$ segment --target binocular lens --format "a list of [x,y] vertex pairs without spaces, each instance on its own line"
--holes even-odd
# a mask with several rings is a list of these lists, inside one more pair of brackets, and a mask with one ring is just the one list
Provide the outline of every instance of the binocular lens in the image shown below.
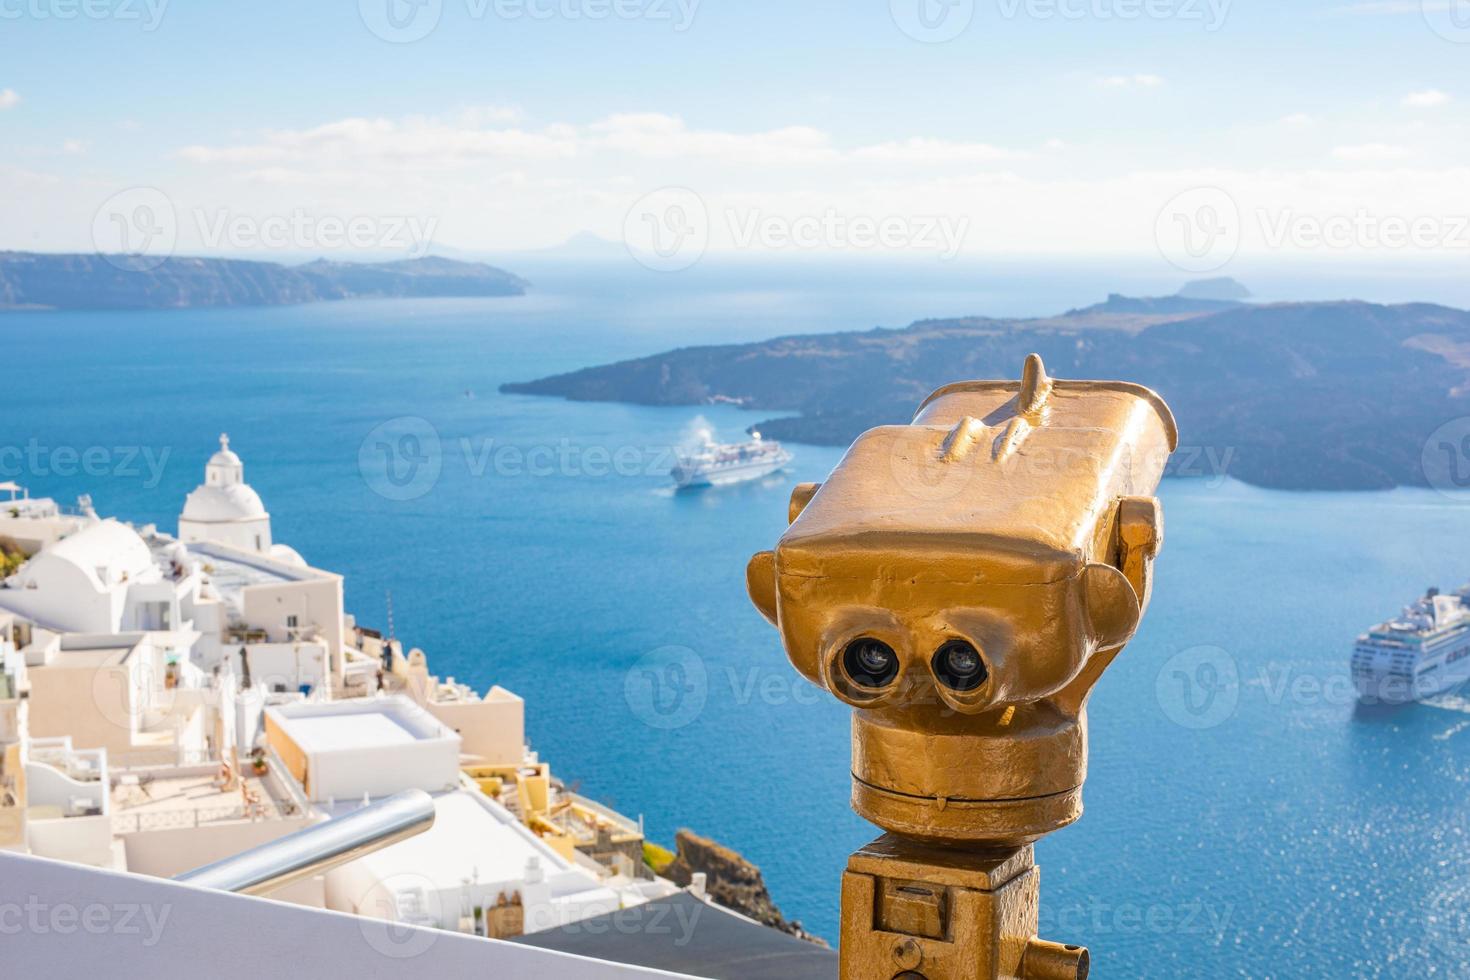
[[970,643],[960,640],[947,642],[936,653],[932,661],[934,674],[941,684],[955,691],[964,692],[972,691],[984,684],[988,677],[988,672],[979,653]]
[[863,687],[874,689],[886,687],[896,678],[899,671],[898,657],[892,648],[881,641],[870,638],[860,638],[850,643],[844,652],[843,665],[845,672],[853,682]]

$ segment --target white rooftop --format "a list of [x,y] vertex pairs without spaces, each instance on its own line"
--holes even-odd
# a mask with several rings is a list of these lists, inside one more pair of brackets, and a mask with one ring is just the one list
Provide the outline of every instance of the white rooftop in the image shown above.
[[139,581],[151,577],[156,568],[151,552],[142,537],[132,528],[111,518],[94,522],[45,549],[32,561],[37,566],[46,561],[61,561],[76,565],[96,588],[100,589],[127,581]]
[[239,616],[243,616],[243,591],[248,587],[334,578],[335,574],[307,566],[304,562],[296,563],[279,560],[259,554],[253,554],[212,542],[190,542],[185,547],[189,558],[200,566],[216,594]]
[[[430,830],[358,859],[352,866],[355,877],[391,882],[411,881],[440,890],[456,890],[469,878],[490,889],[522,887],[533,859],[544,875],[551,899],[602,904],[615,911],[620,905],[618,893],[600,883],[593,875],[559,855],[501,805],[473,790],[462,789],[434,795],[436,819]],[[333,812],[337,816],[356,808],[340,803]]]
[[418,740],[417,736],[387,713],[358,713],[296,718],[289,722],[288,731],[300,749],[310,753],[347,749],[374,748],[411,743]]
[[354,749],[369,748],[378,745],[398,745],[421,741],[458,740],[458,734],[404,695],[395,695],[324,702],[307,701],[279,704],[267,708],[267,714],[296,740],[298,735],[318,740],[325,746],[349,745]]
[[215,543],[191,542],[186,545],[187,550],[197,561],[210,566],[209,577],[218,586],[239,588],[259,584],[275,584],[333,577],[333,573],[274,560],[264,555],[249,553]]

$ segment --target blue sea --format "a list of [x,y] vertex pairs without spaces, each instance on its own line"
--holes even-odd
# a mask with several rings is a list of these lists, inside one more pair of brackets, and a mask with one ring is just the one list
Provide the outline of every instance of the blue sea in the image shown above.
[[[317,565],[346,574],[348,607],[367,625],[384,626],[390,598],[397,635],[428,653],[434,670],[481,688],[500,683],[527,698],[529,738],[557,775],[630,814],[643,814],[651,837],[669,844],[680,826],[717,838],[760,864],[779,907],[818,934],[836,939],[838,879],[848,854],[877,834],[848,811],[848,712],[795,677],[772,630],[744,597],[745,560],[781,535],[790,483],[824,478],[840,452],[798,445],[790,473],[733,488],[676,495],[667,486],[668,453],[702,423],[731,438],[759,418],[729,406],[650,408],[498,395],[498,384],[684,345],[903,323],[928,315],[1055,312],[1124,286],[1103,278],[908,282],[864,276],[776,277],[753,289],[735,274],[674,281],[639,271],[580,275],[547,267],[529,297],[501,300],[350,303],[261,310],[32,314],[1,317],[0,475],[65,501],[91,492],[100,511],[169,529],[224,430],[273,516],[275,535]],[[1104,678],[1091,703],[1092,755],[1084,819],[1041,843],[1044,936],[1091,946],[1098,977],[1470,976],[1470,703],[1454,700],[1389,712],[1358,709],[1346,678],[1352,638],[1431,585],[1454,586],[1470,574],[1470,509],[1428,490],[1351,494],[1266,492],[1213,473],[1163,486],[1168,529],[1153,605],[1138,637]]]

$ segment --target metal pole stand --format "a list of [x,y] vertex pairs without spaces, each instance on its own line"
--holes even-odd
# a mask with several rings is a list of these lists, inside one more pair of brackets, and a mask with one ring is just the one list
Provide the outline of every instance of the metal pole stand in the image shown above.
[[1090,969],[1087,949],[1038,940],[1039,877],[1032,846],[971,852],[929,847],[888,833],[851,855],[842,885],[840,959],[842,980],[998,980],[1012,977],[1027,980],[1085,980]]

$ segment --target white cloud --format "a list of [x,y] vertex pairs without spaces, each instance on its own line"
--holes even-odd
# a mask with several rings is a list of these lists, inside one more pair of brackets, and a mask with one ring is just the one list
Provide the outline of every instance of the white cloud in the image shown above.
[[581,128],[561,123],[533,128],[505,124],[521,117],[513,110],[469,110],[448,119],[420,117],[399,120],[350,118],[309,129],[268,131],[252,142],[221,146],[191,145],[177,151],[184,160],[200,164],[230,164],[251,166],[280,178],[290,166],[421,167],[460,169],[488,162],[565,160],[587,153],[611,150],[651,159],[704,158],[764,165],[810,163],[832,160],[838,155],[825,132],[799,125],[750,134],[691,129],[678,117],[656,113],[618,114]]
[[577,152],[575,143],[566,132],[551,127],[540,131],[459,124],[421,117],[400,120],[351,118],[309,129],[269,131],[258,142],[226,146],[187,145],[178,152],[187,161],[204,164],[283,165],[295,163],[315,167],[333,164],[366,166],[374,164],[400,168],[429,166],[438,169],[457,169],[495,158],[552,159],[569,157]]
[[1407,107],[1414,108],[1432,108],[1444,106],[1451,101],[1451,96],[1444,92],[1436,89],[1431,89],[1412,93],[1405,97],[1402,104]]
[[69,154],[81,154],[87,152],[91,145],[90,141],[75,139],[66,139],[62,145],[62,152]]
[[0,89],[0,110],[6,110],[14,107],[22,101],[20,95],[11,88]]
[[177,154],[186,161],[203,165],[234,165],[248,168],[251,178],[279,183],[339,169],[367,172],[408,168],[461,169],[486,162],[561,161],[617,154],[650,160],[714,161],[722,164],[764,167],[801,166],[858,161],[932,165],[993,163],[1027,158],[1028,153],[986,143],[919,138],[865,145],[849,150],[837,149],[828,133],[805,125],[745,133],[692,128],[677,116],[659,113],[619,113],[584,126],[554,124],[533,128],[497,124],[513,117],[508,113],[482,114],[470,112],[448,119],[411,118],[405,120],[350,118],[303,130],[268,131],[255,140],[236,144],[184,146]]
[[1378,163],[1405,160],[1413,155],[1412,151],[1406,147],[1382,143],[1337,146],[1332,150],[1331,155],[1336,159],[1348,162],[1365,163]]
[[[1416,154],[1463,160],[1455,134],[1413,135],[1382,131],[1354,146],[1347,135],[1316,150],[1317,163],[1292,166],[1276,146],[1254,143],[1209,170],[1135,170],[1137,159],[1168,160],[1168,152],[1114,153],[1107,143],[1087,140],[1091,167],[1070,168],[1067,143],[1042,138],[1017,146],[921,132],[887,142],[850,131],[791,125],[744,132],[696,125],[670,113],[626,113],[574,124],[527,118],[516,111],[491,108],[428,117],[339,119],[322,125],[228,136],[215,143],[182,148],[169,191],[183,216],[202,210],[260,216],[292,213],[308,200],[313,210],[333,215],[406,215],[437,220],[436,242],[474,250],[548,246],[586,228],[616,241],[634,204],[658,188],[677,186],[697,191],[708,208],[713,251],[734,249],[730,215],[789,219],[833,213],[846,218],[937,217],[969,219],[968,252],[1157,254],[1151,235],[1161,207],[1186,187],[1222,187],[1235,198],[1253,229],[1260,210],[1334,216],[1366,208],[1379,215],[1455,214],[1470,210],[1470,170],[1417,168]],[[38,215],[93,198],[68,181],[22,206]],[[76,228],[90,229],[91,212],[78,209]],[[1299,113],[1276,124],[1306,125],[1311,118]]]
[[934,165],[950,163],[982,163],[1021,159],[1027,154],[984,143],[963,143],[937,139],[913,138],[904,141],[888,142],[862,147],[853,152],[857,159]]
[[1101,77],[1096,80],[1098,87],[1118,89],[1125,88],[1152,88],[1161,86],[1166,82],[1161,76],[1145,73],[1136,73],[1129,75],[1114,75]]
[[1280,123],[1288,126],[1297,127],[1305,127],[1314,124],[1315,120],[1312,116],[1306,113],[1294,113],[1281,118]]
[[613,115],[589,126],[585,139],[593,145],[651,158],[705,157],[759,164],[823,162],[837,156],[827,135],[811,127],[793,126],[755,133],[739,133],[690,129],[679,117],[657,113],[629,113]]

